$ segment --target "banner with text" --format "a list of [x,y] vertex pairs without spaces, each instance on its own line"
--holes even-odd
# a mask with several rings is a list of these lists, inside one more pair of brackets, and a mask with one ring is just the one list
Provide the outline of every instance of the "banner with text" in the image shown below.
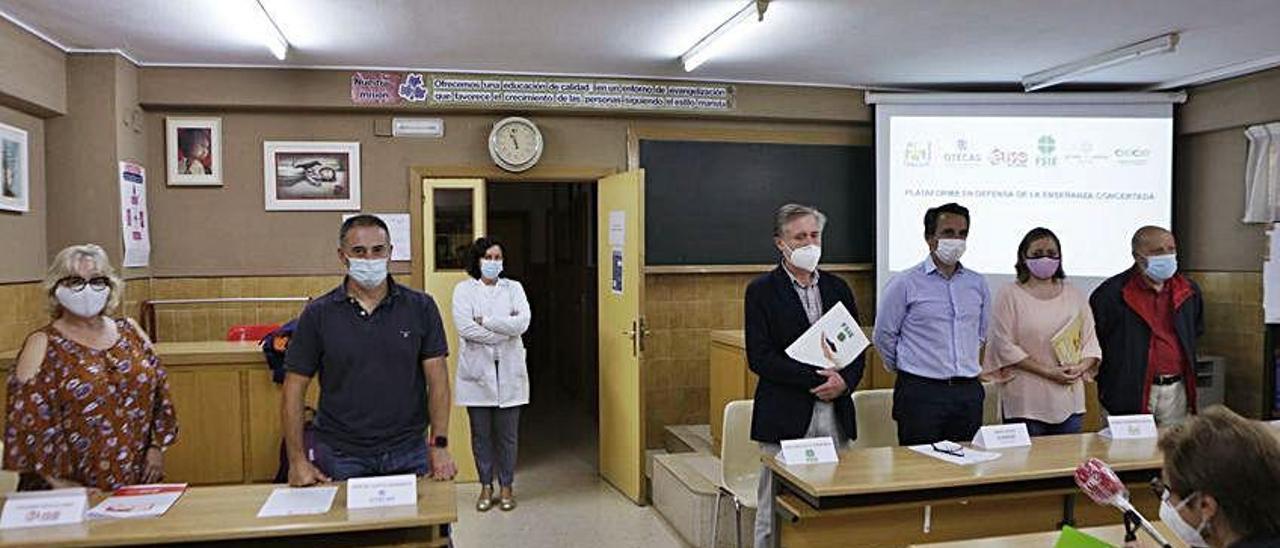
[[354,72],[351,79],[351,99],[354,104],[372,105],[421,104],[428,106],[576,109],[725,112],[734,110],[734,85],[673,82],[659,82],[606,79],[490,75],[369,72]]

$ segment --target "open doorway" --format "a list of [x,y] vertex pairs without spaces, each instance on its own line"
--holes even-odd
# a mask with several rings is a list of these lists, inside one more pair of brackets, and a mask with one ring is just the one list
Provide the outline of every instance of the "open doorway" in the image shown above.
[[598,400],[599,396],[596,237],[596,184],[589,183],[523,182],[490,182],[485,185],[487,234],[503,242],[507,248],[504,269],[507,276],[523,283],[534,318],[524,338],[532,398],[521,417],[518,477],[530,471],[535,475],[540,466],[555,460],[573,459],[595,471],[598,467]]

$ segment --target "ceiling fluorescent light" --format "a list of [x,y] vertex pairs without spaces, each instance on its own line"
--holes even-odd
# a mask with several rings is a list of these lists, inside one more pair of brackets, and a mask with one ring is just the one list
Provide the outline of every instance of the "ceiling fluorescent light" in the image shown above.
[[769,0],[751,0],[750,2],[700,40],[680,57],[685,71],[690,73],[716,53],[717,45],[722,44],[727,41],[727,37],[761,22],[768,5]]
[[1177,33],[1169,33],[1164,35],[1090,57],[1024,76],[1022,81],[1025,91],[1029,92],[1045,88],[1074,80],[1085,74],[1152,55],[1174,52],[1179,37]]
[[278,60],[285,60],[289,47],[289,43],[263,4],[261,0],[252,0],[257,7],[262,19],[260,26],[262,30],[262,37],[265,45]]
[[1181,78],[1160,83],[1152,86],[1150,90],[1164,90],[1205,84],[1242,76],[1280,66],[1280,54],[1227,65]]

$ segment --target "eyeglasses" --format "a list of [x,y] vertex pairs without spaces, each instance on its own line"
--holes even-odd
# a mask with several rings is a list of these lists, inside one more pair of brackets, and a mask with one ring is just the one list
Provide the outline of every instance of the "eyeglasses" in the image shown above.
[[963,458],[964,457],[963,446],[949,442],[943,442],[941,443],[932,443],[931,448],[935,451],[941,453]]
[[1151,491],[1157,499],[1164,500],[1168,494],[1173,492],[1172,488],[1158,476],[1152,478],[1149,483]]
[[87,279],[77,276],[71,276],[60,279],[57,283],[58,286],[67,288],[77,292],[83,291],[86,286],[90,287],[96,291],[101,291],[109,288],[112,285],[110,279],[104,276],[100,276]]

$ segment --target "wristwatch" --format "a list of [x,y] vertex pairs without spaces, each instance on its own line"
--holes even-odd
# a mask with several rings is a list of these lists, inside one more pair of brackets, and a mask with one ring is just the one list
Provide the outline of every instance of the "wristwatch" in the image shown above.
[[430,441],[429,446],[442,449],[447,448],[448,444],[448,439],[444,436],[434,436]]

